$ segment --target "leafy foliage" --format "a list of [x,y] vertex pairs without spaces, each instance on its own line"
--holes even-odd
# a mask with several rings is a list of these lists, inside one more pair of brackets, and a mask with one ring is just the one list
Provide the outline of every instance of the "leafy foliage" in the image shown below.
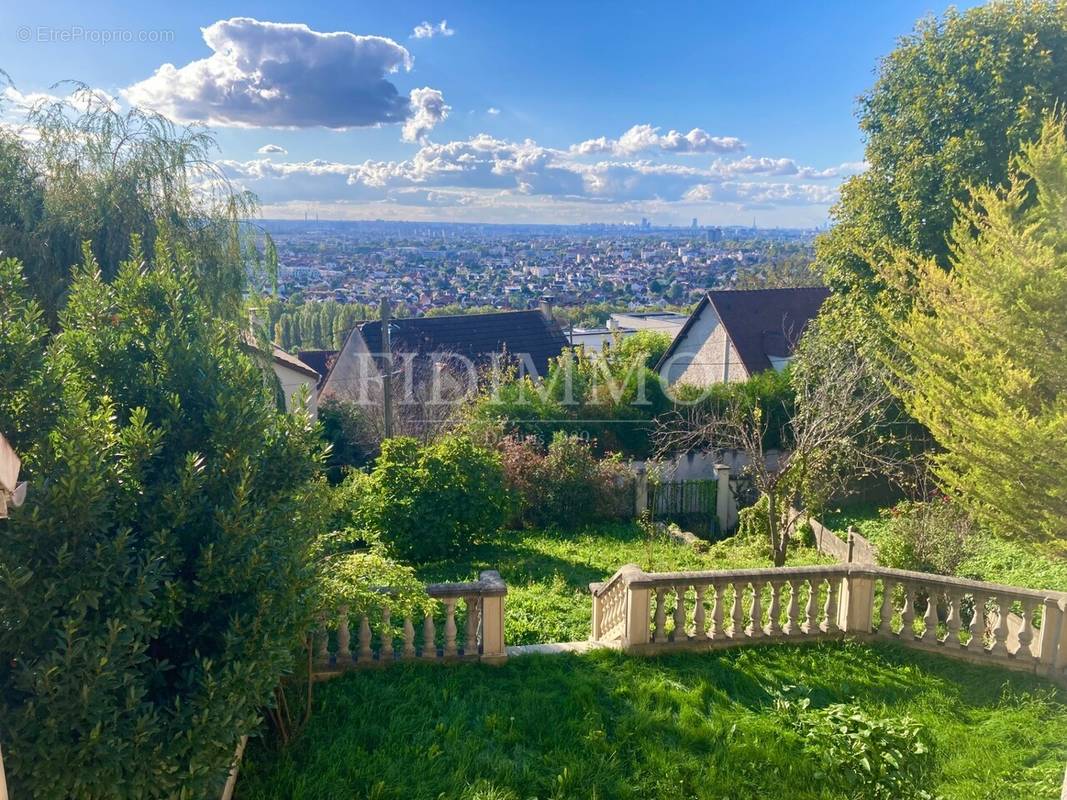
[[257,207],[251,194],[234,191],[208,159],[215,143],[204,130],[194,127],[179,128],[162,116],[138,109],[119,112],[110,98],[77,84],[69,100],[36,102],[27,114],[26,123],[36,134],[25,142],[13,128],[0,131],[0,247],[2,254],[17,258],[23,263],[31,292],[41,306],[48,323],[54,325],[71,279],[71,268],[82,260],[82,246],[87,242],[105,281],[113,278],[128,255],[131,237],[137,236],[151,252],[158,236],[189,253],[186,268],[196,289],[216,312],[234,320],[242,305],[251,267],[258,282],[268,284],[275,278],[274,248],[269,238],[257,243],[257,231],[246,223]]
[[[306,597],[312,578],[307,551],[318,528],[317,438],[306,414],[279,414],[263,370],[242,351],[237,329],[218,320],[196,290],[191,269],[158,238],[153,264],[131,259],[120,266],[112,283],[106,284],[88,248],[61,319],[61,331],[48,345],[35,391],[56,393],[54,418],[5,403],[4,413],[20,419],[25,469],[31,486],[26,503],[2,524],[5,544],[0,553],[0,692],[5,764],[14,795],[42,798],[207,796],[219,791],[239,737],[254,729],[278,679],[293,666],[293,646],[308,622]],[[20,305],[4,291],[3,316]]]
[[839,204],[832,210],[836,224],[817,244],[818,259],[830,287],[846,293],[850,302],[863,303],[866,296],[884,289],[873,266],[895,248],[904,247],[947,268],[952,253],[946,238],[953,224],[955,203],[968,201],[971,188],[1007,185],[1011,156],[1040,133],[1043,115],[1067,101],[1067,7],[1062,0],[1014,0],[983,5],[961,12],[951,9],[941,18],[924,19],[881,64],[877,83],[860,101],[860,126],[867,139],[865,158],[869,169],[844,183]]
[[992,530],[1019,538],[1067,539],[1067,493],[1063,479],[1067,449],[1067,297],[1067,141],[1062,118],[1048,120],[1038,141],[1024,146],[1014,163],[1008,190],[974,189],[975,204],[962,208],[953,232],[952,271],[946,274],[933,260],[902,252],[882,273],[899,291],[908,293],[913,307],[907,315],[885,314],[886,325],[902,358],[893,364],[907,410],[930,431],[942,450],[932,457],[938,480]]
[[775,709],[801,738],[805,753],[816,760],[819,769],[813,777],[844,796],[878,800],[928,800],[934,796],[923,788],[927,783],[933,760],[928,734],[921,725],[910,717],[880,718],[872,716],[853,703],[835,703],[822,708],[812,708],[810,697],[791,698],[790,694],[796,694],[795,687],[789,687],[775,700]]
[[584,526],[596,520],[616,518],[633,512],[633,474],[618,456],[598,460],[590,443],[577,436],[557,432],[547,448],[541,448],[536,441],[506,438],[500,447],[506,485],[511,495],[513,524],[528,524],[572,529]]
[[343,485],[353,502],[341,512],[348,517],[348,526],[369,538],[383,543],[390,553],[404,560],[417,562],[456,555],[474,543],[495,533],[505,521],[506,495],[499,457],[491,451],[477,446],[466,436],[448,435],[424,446],[414,439],[401,437],[383,441],[381,452],[370,473],[352,472]]
[[670,403],[660,376],[639,361],[651,357],[641,349],[659,345],[654,341],[638,340],[640,359],[626,360],[621,357],[587,351],[582,348],[568,349],[551,362],[543,385],[511,371],[497,376],[491,390],[476,398],[468,415],[475,425],[504,423],[506,433],[525,438],[536,438],[546,445],[557,432],[579,435],[593,443],[597,453],[620,453],[637,458],[647,458],[651,453],[650,435],[655,417],[669,409]]

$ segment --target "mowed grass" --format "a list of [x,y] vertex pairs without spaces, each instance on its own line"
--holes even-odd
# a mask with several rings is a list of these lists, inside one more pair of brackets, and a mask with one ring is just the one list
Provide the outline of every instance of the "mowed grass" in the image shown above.
[[[521,657],[497,668],[476,664],[449,667],[414,664],[348,674],[316,687],[315,711],[308,729],[288,748],[280,751],[257,740],[251,744],[236,787],[238,800],[338,800],[342,798],[494,800],[541,798],[664,800],[688,798],[824,800],[836,797],[821,763],[804,752],[802,740],[783,723],[774,706],[775,692],[798,686],[810,693],[813,708],[846,701],[877,717],[908,715],[920,723],[933,746],[933,762],[920,787],[938,798],[1057,799],[1067,752],[1067,693],[1037,679],[882,645],[832,644],[770,645],[709,653],[674,654],[653,658],[629,657],[611,650],[578,655]],[[840,763],[830,769],[860,769],[857,764]]]
[[[507,644],[527,644],[588,639],[592,617],[589,583],[606,580],[622,565],[633,562],[648,571],[707,570],[772,566],[762,544],[730,539],[710,546],[706,553],[697,552],[692,546],[676,542],[660,532],[651,538],[636,524],[607,524],[577,532],[546,530],[504,531],[491,542],[474,547],[466,558],[426,565],[419,569],[419,577],[427,582],[474,580],[480,570],[498,569],[509,588],[506,602],[505,633]],[[811,549],[797,547],[790,552],[789,564],[831,563],[828,558]]]

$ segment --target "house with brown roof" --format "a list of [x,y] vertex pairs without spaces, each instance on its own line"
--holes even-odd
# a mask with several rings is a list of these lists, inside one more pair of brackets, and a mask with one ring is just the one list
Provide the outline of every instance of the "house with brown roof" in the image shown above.
[[[558,324],[541,310],[523,310],[464,315],[393,319],[388,323],[394,375],[400,391],[422,393],[433,377],[445,372],[452,376],[450,392],[460,391],[474,380],[476,372],[506,356],[527,374],[545,375],[550,362],[569,344]],[[332,397],[362,404],[374,404],[382,382],[382,373],[385,363],[381,321],[367,321],[352,329],[339,353],[316,351],[299,356],[307,363],[329,365],[319,391],[323,398]]]
[[667,385],[684,384],[703,386],[720,382],[743,381],[755,374],[770,369],[781,370],[792,359],[795,347],[807,325],[818,313],[829,292],[823,287],[752,290],[720,290],[708,292],[683,326],[657,365],[657,370]]

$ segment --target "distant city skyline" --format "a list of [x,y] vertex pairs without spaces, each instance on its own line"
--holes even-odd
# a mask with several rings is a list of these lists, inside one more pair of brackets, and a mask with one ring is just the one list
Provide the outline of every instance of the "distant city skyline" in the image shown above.
[[12,79],[0,97],[0,123],[17,126],[27,104],[71,91],[65,80],[79,80],[112,98],[118,107],[148,107],[180,123],[206,123],[218,139],[217,160],[229,181],[260,196],[264,218],[561,224],[749,225],[812,228],[825,225],[842,180],[864,169],[862,140],[854,115],[857,97],[873,83],[877,64],[924,14],[942,14],[948,5],[915,0],[878,4],[678,3],[669,14],[646,4],[374,4],[354,10],[346,4],[234,3],[92,8],[64,0],[0,9],[0,66]]

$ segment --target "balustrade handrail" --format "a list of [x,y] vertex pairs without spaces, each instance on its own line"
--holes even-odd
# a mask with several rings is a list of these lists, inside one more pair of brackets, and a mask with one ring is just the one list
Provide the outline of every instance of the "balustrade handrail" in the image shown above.
[[589,584],[593,596],[598,597],[605,593],[611,585],[620,580],[635,588],[669,588],[679,583],[698,584],[712,584],[723,581],[788,579],[803,577],[834,576],[888,578],[898,581],[933,585],[979,591],[984,594],[1009,596],[1021,598],[1067,600],[1067,592],[1052,590],[1036,590],[931,573],[902,570],[872,565],[846,564],[816,565],[699,571],[646,572],[635,565],[627,565],[616,572],[607,582]]
[[450,598],[461,598],[470,596],[487,597],[497,597],[506,596],[507,588],[498,571],[481,571],[479,580],[468,582],[449,582],[429,584],[425,587],[426,594],[431,597],[439,599]]

